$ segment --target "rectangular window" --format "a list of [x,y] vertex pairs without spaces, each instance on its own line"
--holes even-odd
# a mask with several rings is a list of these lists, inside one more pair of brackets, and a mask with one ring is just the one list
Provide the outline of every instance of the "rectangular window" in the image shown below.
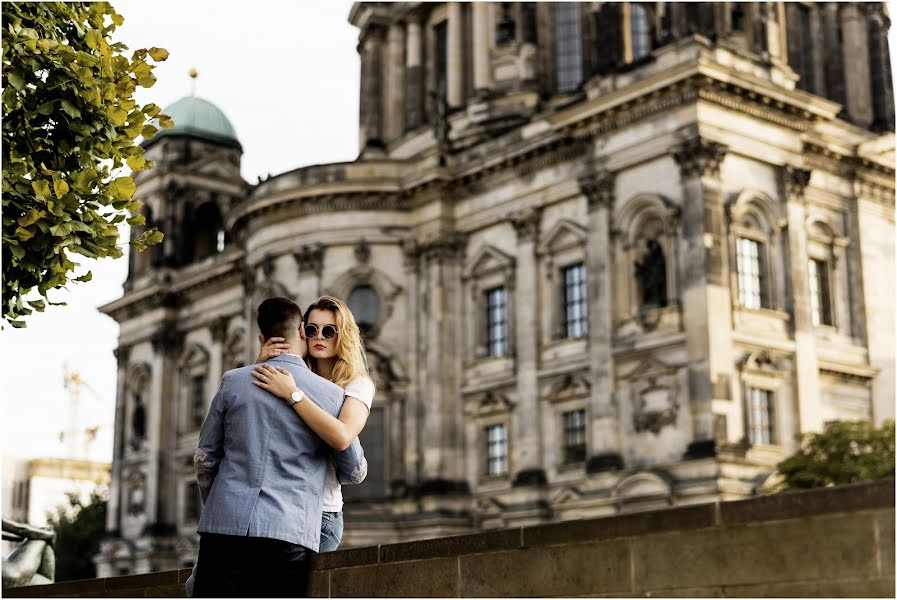
[[803,5],[797,5],[799,20],[798,26],[800,34],[799,48],[800,52],[800,63],[798,70],[800,77],[798,84],[799,88],[812,92],[815,88],[815,79],[813,53],[813,39],[811,31],[810,16],[810,8]]
[[741,306],[757,310],[763,306],[762,284],[763,286],[762,257],[763,245],[755,240],[740,237],[736,241],[739,299]]
[[486,442],[486,474],[492,476],[504,475],[507,471],[507,435],[505,425],[500,424],[485,428]]
[[563,435],[563,460],[564,464],[568,464],[584,462],[586,457],[586,421],[584,408],[564,413],[563,416],[564,430]]
[[584,264],[580,263],[563,269],[565,318],[565,334],[567,338],[574,338],[583,336],[587,333],[588,321],[586,294],[585,269]]
[[206,414],[205,404],[206,400],[205,395],[205,378],[202,374],[191,377],[190,388],[191,424],[197,426],[201,426],[205,418]]
[[507,294],[504,286],[486,291],[487,305],[488,355],[492,357],[504,356],[507,352],[508,333],[507,328]]
[[827,262],[810,258],[808,262],[810,298],[812,321],[814,326],[823,325],[829,325],[833,324],[830,297],[828,266]]
[[772,444],[776,442],[773,433],[774,422],[773,415],[772,393],[767,390],[748,388],[749,440],[751,444]]
[[443,21],[434,26],[435,42],[435,70],[436,82],[437,104],[443,102],[447,96],[447,22]]
[[562,2],[555,5],[555,21],[557,76],[557,87],[559,92],[575,91],[581,85],[583,76],[582,69],[581,42],[580,4],[575,2]]

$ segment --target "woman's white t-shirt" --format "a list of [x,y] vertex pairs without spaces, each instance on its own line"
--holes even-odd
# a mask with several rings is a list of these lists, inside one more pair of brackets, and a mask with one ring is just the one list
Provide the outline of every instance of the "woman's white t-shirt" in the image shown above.
[[[332,459],[328,464],[323,493],[323,512],[341,512],[343,504],[341,485],[337,478]],[[345,395],[358,399],[365,404],[370,412],[375,391],[374,384],[369,378],[362,376],[352,380],[345,390]]]

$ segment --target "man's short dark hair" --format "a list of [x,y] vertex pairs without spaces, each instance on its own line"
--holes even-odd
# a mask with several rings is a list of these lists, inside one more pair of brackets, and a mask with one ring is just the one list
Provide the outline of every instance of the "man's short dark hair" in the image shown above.
[[266,340],[272,337],[290,337],[296,333],[302,323],[302,313],[300,307],[294,302],[284,297],[273,297],[265,300],[259,305],[257,321],[261,334]]

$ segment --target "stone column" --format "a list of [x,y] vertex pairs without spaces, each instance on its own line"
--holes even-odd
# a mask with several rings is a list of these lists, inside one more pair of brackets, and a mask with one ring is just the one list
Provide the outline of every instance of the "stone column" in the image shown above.
[[422,41],[421,26],[417,18],[410,18],[406,26],[406,50],[405,55],[406,65],[405,74],[406,82],[404,127],[406,131],[412,130],[420,126],[423,122],[424,100],[424,77],[422,59]]
[[813,41],[813,65],[812,63],[814,86],[813,93],[824,97],[826,92],[825,79],[825,65],[822,48],[824,37],[821,12],[819,5],[813,4],[809,7],[810,13],[810,34]]
[[359,149],[361,153],[368,147],[382,147],[383,141],[382,64],[382,52],[383,28],[376,25],[370,25],[362,35],[362,40],[360,44],[361,60],[361,75],[360,86],[361,94],[359,106],[360,114],[360,128]]
[[167,526],[176,523],[176,491],[178,483],[176,459],[171,451],[175,446],[177,433],[175,375],[183,342],[183,335],[177,331],[175,322],[163,321],[151,340],[154,352],[152,364],[153,392],[148,404],[147,433],[148,455],[146,513],[152,524]]
[[419,246],[411,239],[403,242],[404,266],[407,279],[408,301],[407,339],[408,357],[407,367],[409,375],[406,398],[403,428],[404,436],[404,450],[403,463],[406,482],[413,485],[419,481],[421,475],[420,470],[422,463],[420,437],[420,427],[425,407],[422,404],[420,379],[423,367],[420,357],[424,355],[424,347],[422,343],[420,327],[421,298],[422,294],[420,287],[421,263]]
[[790,275],[793,301],[794,336],[799,422],[801,432],[820,431],[822,427],[822,418],[819,401],[819,374],[816,347],[816,338],[810,308],[806,221],[804,191],[810,179],[810,171],[786,166],[781,174],[786,201]]
[[581,192],[588,200],[589,235],[587,246],[587,284],[589,324],[589,358],[591,389],[589,401],[590,429],[589,447],[591,452],[587,465],[587,471],[591,473],[623,468],[620,434],[621,428],[614,402],[615,377],[614,372],[612,299],[612,266],[610,224],[615,195],[615,175],[606,171],[594,171],[586,174],[578,180]]
[[124,440],[127,429],[127,371],[129,362],[130,350],[129,346],[120,346],[114,351],[117,361],[117,384],[113,436],[113,455],[109,497],[106,519],[106,532],[120,532],[120,520],[122,485],[121,486],[122,461],[124,457]]
[[420,391],[427,395],[423,398],[421,431],[422,477],[425,481],[451,482],[452,490],[457,491],[467,487],[464,477],[464,449],[463,408],[460,398],[462,356],[461,273],[460,264],[464,249],[463,237],[455,234],[445,233],[423,245],[424,266],[421,284],[426,291],[426,302],[418,316],[426,340],[421,352],[424,370],[420,379]]
[[[688,362],[688,392],[692,421],[692,440],[686,453],[686,458],[696,458],[715,454],[712,402],[719,380],[717,370],[723,368],[732,348],[726,348],[716,328],[731,328],[731,319],[725,322],[716,315],[721,301],[728,307],[728,288],[722,232],[722,211],[719,174],[721,164],[727,150],[726,146],[695,137],[673,148],[673,157],[679,165],[683,189],[681,259],[683,276],[680,280]],[[723,356],[714,356],[714,352],[722,352]]]
[[387,39],[388,56],[387,63],[387,77],[385,111],[385,124],[384,129],[386,141],[391,141],[400,137],[404,133],[405,73],[405,63],[404,59],[405,47],[405,26],[401,23],[393,23],[389,29]]
[[869,52],[866,20],[863,12],[855,2],[840,4],[840,16],[842,32],[842,45],[846,94],[846,109],[852,120],[863,127],[871,125],[874,119],[871,95],[871,84],[869,66]]
[[447,36],[447,100],[449,108],[456,108],[463,105],[463,27],[461,2],[448,2]]
[[474,92],[479,96],[486,94],[492,88],[491,58],[490,53],[489,35],[491,24],[491,16],[492,4],[483,2],[473,3],[473,46]]
[[540,215],[538,211],[528,210],[511,217],[511,222],[517,232],[518,244],[514,289],[509,291],[515,298],[508,303],[515,308],[514,313],[508,316],[516,322],[512,330],[515,335],[513,354],[515,358],[517,378],[516,382],[517,402],[512,414],[511,437],[509,441],[512,463],[515,469],[514,485],[538,485],[546,482],[543,460],[538,378],[539,358],[539,334],[537,292],[538,273],[535,256],[535,247],[539,229]]

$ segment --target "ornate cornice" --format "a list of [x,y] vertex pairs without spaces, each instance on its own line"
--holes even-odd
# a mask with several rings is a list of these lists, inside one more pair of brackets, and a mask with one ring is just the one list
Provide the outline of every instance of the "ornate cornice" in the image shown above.
[[696,136],[677,145],[672,150],[672,155],[680,169],[681,177],[685,179],[693,177],[718,177],[720,165],[728,149],[726,145],[704,139]]
[[581,193],[587,198],[589,211],[595,210],[599,208],[612,208],[615,197],[615,174],[605,170],[598,171],[590,171],[577,179]]

